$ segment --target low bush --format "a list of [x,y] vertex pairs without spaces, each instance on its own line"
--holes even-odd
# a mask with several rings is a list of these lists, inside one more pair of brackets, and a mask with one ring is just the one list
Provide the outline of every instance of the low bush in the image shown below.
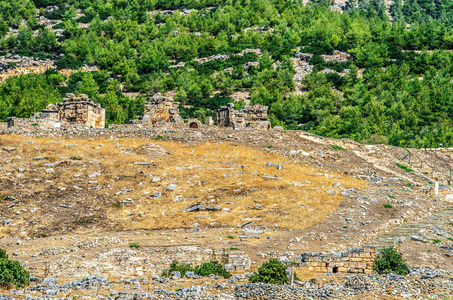
[[8,255],[7,255],[5,250],[0,249],[0,286],[8,288],[15,287],[23,287],[29,284],[30,275],[28,271],[25,270],[19,262],[8,259]]
[[77,60],[70,56],[64,56],[55,63],[57,67],[58,70],[65,69],[63,68],[74,69],[78,69],[82,67],[83,65],[83,63],[81,61]]
[[399,253],[396,249],[392,247],[388,247],[381,250],[374,261],[373,266],[373,270],[380,274],[386,274],[393,273],[399,275],[407,275],[409,272],[409,267],[402,257],[402,253]]
[[190,264],[182,263],[176,262],[178,261],[173,261],[168,269],[163,270],[162,274],[160,275],[163,277],[170,277],[172,272],[175,271],[177,271],[181,273],[181,277],[184,277],[187,272],[194,272],[195,270]]
[[8,259],[8,256],[6,250],[2,249],[0,249],[0,259]]
[[259,282],[277,284],[284,284],[290,282],[286,272],[287,267],[277,259],[271,259],[261,265],[258,269],[258,273],[253,274],[249,279],[250,283],[255,283]]
[[397,163],[396,162],[396,166],[397,166],[403,170],[407,172],[412,172],[414,171],[410,168],[401,164]]
[[229,272],[217,261],[211,261],[195,267],[195,274],[199,275],[200,276],[207,276],[211,274],[224,277],[224,278],[228,278],[232,276],[230,272]]
[[341,147],[336,145],[331,145],[331,147],[335,150],[343,150],[345,149]]
[[141,248],[140,247],[139,243],[129,243],[129,247],[139,249],[137,248]]

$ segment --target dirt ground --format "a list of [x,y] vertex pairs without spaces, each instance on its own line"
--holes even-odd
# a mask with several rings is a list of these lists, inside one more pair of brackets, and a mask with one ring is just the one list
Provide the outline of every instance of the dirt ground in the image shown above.
[[[158,274],[171,259],[172,251],[184,246],[216,250],[217,256],[225,249],[231,256],[236,252],[246,253],[251,259],[250,273],[270,257],[287,256],[291,259],[305,252],[322,252],[343,251],[350,247],[371,244],[383,247],[382,240],[396,228],[409,224],[423,224],[428,232],[432,223],[430,218],[450,206],[446,189],[440,197],[433,197],[431,174],[441,182],[446,182],[446,171],[451,163],[451,151],[427,151],[411,149],[412,165],[403,160],[407,150],[385,145],[360,145],[352,141],[322,138],[299,132],[264,132],[197,130],[185,130],[180,132],[160,133],[153,136],[111,133],[97,135],[89,138],[77,135],[0,135],[0,245],[21,262],[27,262],[32,276],[59,275],[55,266],[64,266],[62,261],[79,244],[101,237],[113,242],[105,243],[95,242],[87,249],[79,249],[73,253],[80,259],[95,262],[113,247],[130,250],[129,243],[139,243],[136,257],[151,255],[156,259],[152,269]],[[453,269],[448,216],[442,216],[443,220],[436,223],[446,234],[437,238],[442,242],[420,243],[408,237],[397,245],[411,266],[431,266],[444,269]],[[265,228],[257,237],[245,238],[242,225],[249,222]],[[308,274],[295,270],[302,279],[332,280],[324,274]],[[421,159],[426,164],[418,170],[401,169],[396,163],[415,168]],[[201,210],[187,211],[189,207],[199,203]],[[388,299],[367,295],[359,299]],[[436,166],[437,175],[429,172]],[[60,280],[70,280],[61,275]]]

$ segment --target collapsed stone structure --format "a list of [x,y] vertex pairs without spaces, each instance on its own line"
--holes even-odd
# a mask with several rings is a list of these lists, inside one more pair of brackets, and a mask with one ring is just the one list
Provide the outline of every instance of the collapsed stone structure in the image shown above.
[[373,262],[376,256],[376,248],[369,246],[363,246],[365,247],[349,248],[347,252],[327,253],[303,253],[301,256],[302,267],[309,271],[325,273],[329,272],[334,273],[361,273],[368,274],[372,273]]
[[234,104],[230,103],[216,110],[216,125],[223,127],[231,127],[234,129],[244,128],[263,129],[267,130],[271,128],[271,124],[268,120],[268,107],[261,105],[245,106],[239,111],[234,110]]
[[[215,124],[211,117],[206,118],[205,126],[197,119],[189,119],[186,125],[179,114],[179,102],[175,102],[172,97],[166,97],[158,93],[150,98],[149,101],[144,103],[144,115],[138,119],[130,120],[128,124],[111,124],[109,128],[124,129],[138,127],[165,127],[180,128],[184,127],[193,128],[199,128],[216,125],[220,127],[227,127],[235,129],[247,128],[250,129],[262,129],[267,130],[271,128],[270,122],[268,120],[268,107],[262,105],[244,106],[240,111],[236,111],[232,103],[217,110],[216,113],[217,119]],[[47,108],[35,113],[29,118],[23,118],[11,117],[7,119],[7,125],[0,123],[0,130],[4,130],[10,128],[21,130],[30,130],[60,128],[72,128],[76,127],[87,128],[105,128],[105,109],[100,104],[96,104],[85,95],[81,94],[78,98],[73,94],[66,94],[66,98],[64,98],[62,103],[49,104]]]
[[68,128],[78,127],[87,128],[105,128],[105,109],[99,104],[94,103],[86,94],[81,94],[78,98],[74,94],[68,93],[62,103],[48,104],[47,108],[35,113],[29,118],[21,118],[11,117],[7,119],[8,128],[27,130],[40,129],[61,128],[59,127]]
[[152,96],[149,102],[145,102],[144,107],[144,114],[141,118],[129,121],[129,124],[140,124],[154,126],[158,125],[162,125],[162,123],[169,123],[182,124],[183,121],[179,114],[179,102],[175,102],[172,97],[165,97],[159,93]]

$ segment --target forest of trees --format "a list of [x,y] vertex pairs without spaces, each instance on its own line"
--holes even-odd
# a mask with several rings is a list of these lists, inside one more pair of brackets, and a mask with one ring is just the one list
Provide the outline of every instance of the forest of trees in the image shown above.
[[[143,102],[151,93],[175,91],[175,99],[194,108],[181,110],[184,117],[213,115],[215,109],[232,101],[231,94],[244,88],[250,91],[251,103],[268,104],[272,125],[281,125],[288,129],[300,129],[330,137],[347,137],[357,141],[382,142],[407,147],[453,146],[453,52],[453,2],[445,0],[422,0],[394,1],[388,9],[382,0],[347,1],[344,12],[332,10],[330,0],[316,0],[304,6],[301,0],[80,0],[58,1],[42,0],[0,0],[0,55],[10,54],[55,60],[58,68],[80,69],[84,65],[96,65],[99,72],[76,72],[68,78],[51,69],[40,75],[32,74],[9,78],[0,85],[0,121],[5,121],[8,116],[27,117],[51,103],[60,101],[66,92],[84,93],[107,109],[107,123],[124,123],[143,112]],[[293,63],[290,59],[301,46],[303,52],[314,54],[310,62],[315,68],[302,82],[303,93],[293,94],[295,88]],[[353,55],[353,61],[345,63],[324,62],[320,55],[331,54],[336,49]],[[229,59],[200,64],[192,60],[216,54],[230,54]],[[252,53],[241,56],[232,55],[249,48],[261,49],[262,57]],[[318,72],[327,67],[339,71],[350,69],[346,76]],[[41,16],[59,22],[51,29],[39,23]],[[139,98],[126,97],[123,92],[140,92]],[[249,61],[259,62],[257,66],[244,69],[243,65]],[[180,62],[185,62],[184,68],[168,68]],[[63,29],[62,36],[57,36],[53,29]],[[78,24],[89,24],[89,28],[81,28]],[[225,68],[234,68],[228,73]]]

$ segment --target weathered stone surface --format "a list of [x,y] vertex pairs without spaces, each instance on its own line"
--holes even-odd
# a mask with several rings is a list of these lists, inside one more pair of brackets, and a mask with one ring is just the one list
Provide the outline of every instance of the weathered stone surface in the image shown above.
[[62,103],[50,104],[40,112],[35,113],[29,118],[21,118],[11,117],[7,119],[8,124],[8,128],[11,128],[30,131],[35,130],[57,128],[63,127],[66,128],[78,127],[95,128],[105,128],[105,110],[100,104],[96,104],[85,95],[81,94],[78,98],[73,94],[66,94],[66,98],[64,98]]
[[263,105],[245,106],[239,111],[234,110],[234,104],[230,103],[228,105],[216,110],[216,125],[223,127],[231,127],[234,129],[246,128],[257,129],[262,129],[266,130],[271,129],[270,121],[269,123],[268,118],[268,107]]

